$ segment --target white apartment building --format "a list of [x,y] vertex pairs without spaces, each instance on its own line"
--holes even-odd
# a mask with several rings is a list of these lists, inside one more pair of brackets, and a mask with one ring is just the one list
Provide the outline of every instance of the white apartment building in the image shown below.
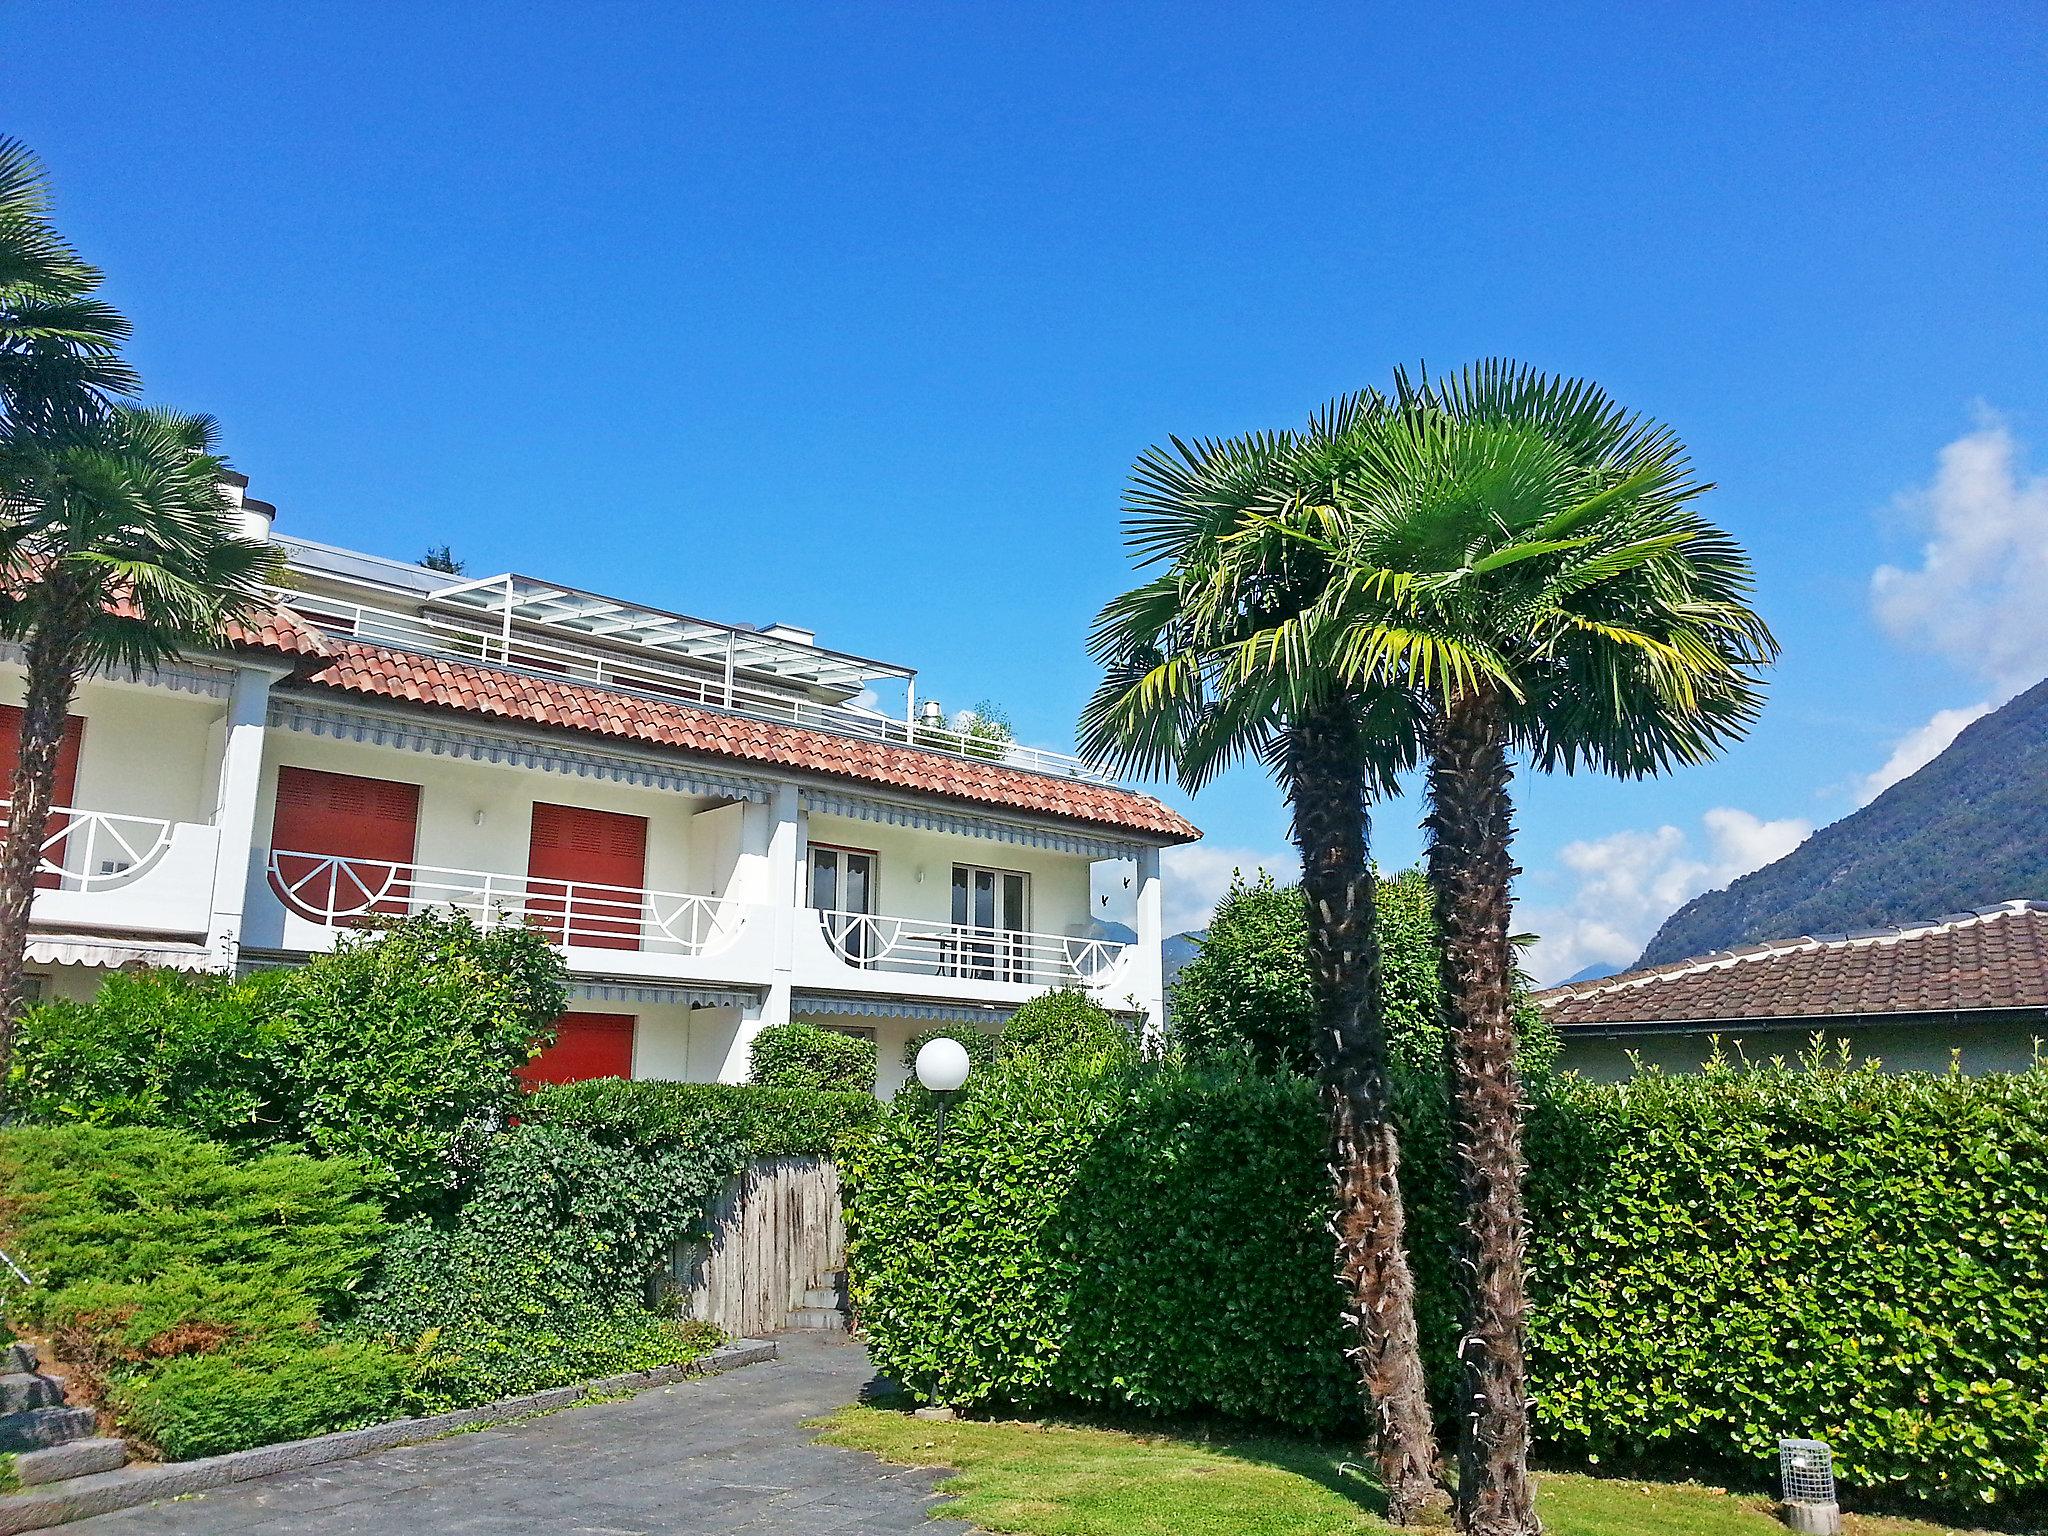
[[[904,1042],[935,1024],[995,1029],[1019,1003],[1054,986],[1077,986],[1156,1029],[1162,1012],[1160,851],[1200,834],[1159,801],[1110,782],[1068,754],[960,737],[917,693],[912,670],[822,648],[808,630],[711,623],[510,573],[477,580],[279,535],[291,572],[274,616],[229,634],[226,647],[144,675],[93,677],[82,686],[64,748],[30,945],[30,968],[52,996],[88,996],[109,967],[155,965],[214,971],[299,961],[375,916],[452,905],[483,919],[537,922],[561,947],[573,978],[572,1008],[534,1074],[744,1081],[753,1032],[792,1017],[873,1034],[885,1094],[901,1082]],[[1104,922],[1099,887],[1128,898],[1134,932]],[[19,655],[0,658],[6,711],[18,710]],[[236,490],[249,525],[269,537],[274,510]],[[0,721],[0,767],[11,773],[16,720]]]

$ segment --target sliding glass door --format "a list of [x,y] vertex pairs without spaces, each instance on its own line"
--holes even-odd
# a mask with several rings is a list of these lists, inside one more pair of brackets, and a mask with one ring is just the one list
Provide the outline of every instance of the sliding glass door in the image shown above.
[[953,871],[952,918],[959,937],[958,973],[979,978],[1030,981],[1030,964],[1023,936],[1028,927],[1028,877],[1022,873],[956,864]]
[[870,964],[876,949],[873,925],[868,920],[874,914],[876,857],[872,852],[815,845],[811,846],[811,906],[818,911],[827,938],[844,958],[857,965]]

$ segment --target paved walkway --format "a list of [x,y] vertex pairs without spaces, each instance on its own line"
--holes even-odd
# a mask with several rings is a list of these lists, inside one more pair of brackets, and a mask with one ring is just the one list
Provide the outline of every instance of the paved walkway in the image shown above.
[[958,1522],[929,1520],[936,1474],[888,1466],[859,1453],[814,1444],[800,1422],[852,1402],[871,1374],[859,1345],[805,1334],[785,1334],[779,1359],[712,1378],[655,1389],[623,1401],[576,1406],[524,1423],[446,1438],[58,1527],[65,1536],[217,1536],[248,1531],[264,1536],[524,1536],[646,1536],[676,1532],[683,1536],[816,1536],[832,1532],[955,1536],[969,1529]]

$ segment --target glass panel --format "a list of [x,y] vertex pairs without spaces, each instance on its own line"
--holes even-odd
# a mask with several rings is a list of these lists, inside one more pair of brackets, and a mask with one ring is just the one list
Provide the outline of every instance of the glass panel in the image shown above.
[[1001,928],[1019,933],[1026,928],[1026,878],[1021,874],[1005,872],[1002,878],[1003,895]]
[[852,913],[868,914],[872,912],[872,859],[870,855],[849,853],[844,856],[845,881],[843,910]]
[[835,851],[827,849],[812,849],[812,887],[811,904],[817,911],[837,910],[837,869],[838,857]]
[[1025,877],[1019,873],[1005,872],[1000,876],[1001,904],[999,927],[1007,934],[1019,936],[1003,940],[1004,974],[1008,980],[1028,982],[1033,979],[1026,945],[1021,935],[1025,927],[1026,904],[1025,895]]
[[952,875],[952,922],[957,925],[965,926],[969,920],[969,909],[968,894],[969,872],[965,867],[955,865]]

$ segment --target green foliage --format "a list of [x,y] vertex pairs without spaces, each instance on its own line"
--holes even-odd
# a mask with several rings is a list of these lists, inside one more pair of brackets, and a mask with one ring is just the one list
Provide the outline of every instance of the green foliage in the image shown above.
[[822,1091],[873,1090],[876,1078],[876,1045],[871,1039],[801,1021],[763,1027],[752,1041],[750,1062],[752,1083],[762,1087]]
[[544,1087],[530,1096],[522,1112],[525,1122],[582,1131],[601,1144],[653,1155],[696,1149],[724,1176],[753,1160],[830,1153],[842,1134],[880,1118],[882,1107],[869,1091],[821,1092],[739,1085],[607,1079]]
[[192,1354],[171,1359],[157,1370],[122,1382],[111,1391],[107,1402],[124,1431],[165,1460],[186,1460],[378,1423],[403,1416],[407,1386],[416,1371],[412,1360],[373,1343],[342,1340],[314,1345],[275,1345],[245,1352]]
[[[1997,1506],[2016,1516],[2048,1510],[2048,1069],[2000,1078],[1903,1077],[1819,1061],[1605,1085],[1542,1077],[1530,1117],[1532,1354],[1539,1438],[1548,1457],[1763,1476],[1781,1432],[1813,1433],[1835,1445],[1845,1481],[1864,1497]],[[1326,1233],[1322,1124],[1308,1083],[1235,1063],[1109,1065],[1024,1059],[1003,1064],[962,1097],[937,1155],[923,1114],[894,1113],[846,1154],[853,1289],[877,1367],[928,1400],[1037,1407],[1069,1399],[1168,1413],[1210,1408],[1322,1432],[1357,1416]],[[1404,1181],[1430,1366],[1447,1396],[1455,1325],[1449,1239],[1455,1212],[1440,1082],[1414,1076],[1402,1086]]]
[[[1298,885],[1277,886],[1263,870],[1252,883],[1235,876],[1196,954],[1182,969],[1172,986],[1170,1012],[1175,1040],[1192,1056],[1209,1057],[1228,1050],[1247,1049],[1258,1064],[1312,1072],[1317,1009],[1306,953],[1307,917]],[[1378,881],[1375,929],[1380,948],[1382,997],[1391,1051],[1396,1064],[1421,1074],[1439,1071],[1445,1051],[1444,999],[1439,970],[1440,945],[1428,884],[1421,871],[1411,869]],[[1532,1073],[1555,1062],[1556,1036],[1524,994],[1518,997],[1517,1016],[1522,1070]]]
[[393,1206],[419,1208],[445,1198],[460,1184],[464,1139],[515,1114],[522,1099],[516,1075],[566,1006],[565,970],[559,953],[537,932],[514,924],[481,929],[467,915],[450,911],[415,914],[370,935],[345,937],[339,948],[296,971],[286,992],[291,1044],[300,1064],[293,1090],[297,1139],[317,1152],[361,1158]]
[[1048,1056],[1075,1053],[1128,1053],[1134,1048],[1130,1030],[1080,989],[1052,989],[1022,1004],[1005,1024],[998,1040],[999,1054],[1008,1057],[1030,1052]]
[[13,1075],[17,1102],[31,1121],[173,1126],[235,1144],[288,1146],[360,1160],[378,1191],[397,1209],[424,1209],[444,1202],[457,1190],[473,1143],[520,1108],[518,1073],[567,1001],[562,960],[539,933],[511,925],[481,929],[465,914],[431,911],[355,936],[300,968],[234,980],[161,972],[111,976],[90,1002],[47,1004],[28,1015]]
[[971,1073],[993,1066],[1002,1056],[1003,1038],[972,1026],[954,1025],[936,1025],[914,1035],[905,1044],[902,1055],[902,1066],[914,1074],[916,1059],[923,1047],[935,1039],[950,1038],[960,1044],[968,1055]]
[[0,1243],[22,1260],[37,1284],[10,1300],[10,1311],[49,1331],[75,1382],[101,1393],[123,1431],[175,1459],[372,1422],[390,1416],[410,1364],[387,1349],[331,1342],[321,1320],[344,1312],[380,1244],[385,1227],[363,1175],[353,1164],[280,1151],[245,1157],[175,1130],[69,1127],[0,1131]]
[[687,1360],[706,1347],[706,1330],[657,1317],[642,1304],[645,1284],[675,1242],[690,1234],[727,1170],[700,1149],[671,1148],[649,1154],[601,1143],[582,1131],[551,1125],[529,1125],[493,1138],[458,1217],[445,1227],[418,1217],[401,1227],[385,1248],[381,1273],[349,1330],[416,1356],[421,1368],[412,1386],[414,1404],[423,1411],[518,1394],[600,1375]]
[[289,1093],[289,1028],[278,993],[290,974],[273,970],[241,980],[162,969],[110,973],[89,1002],[53,1001],[35,1007],[25,1022],[14,1066],[12,1101],[21,1117],[33,1123],[171,1126],[223,1143],[264,1145],[277,1139]]

